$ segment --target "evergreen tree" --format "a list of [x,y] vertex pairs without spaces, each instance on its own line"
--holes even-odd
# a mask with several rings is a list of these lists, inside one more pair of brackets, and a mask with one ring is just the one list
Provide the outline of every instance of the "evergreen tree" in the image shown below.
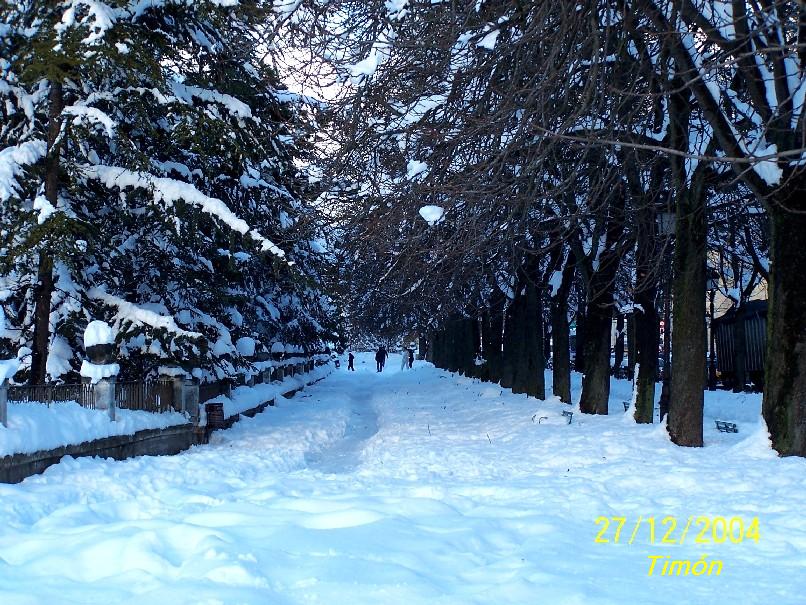
[[[15,160],[4,190],[2,215],[5,252],[4,283],[11,294],[4,302],[13,327],[4,336],[32,349],[29,378],[33,383],[65,375],[77,366],[83,325],[91,318],[110,319],[120,328],[121,351],[130,358],[123,369],[135,377],[169,363],[221,376],[247,364],[234,344],[246,335],[269,347],[272,340],[285,338],[282,313],[296,317],[300,327],[289,334],[301,344],[317,343],[329,312],[311,289],[304,272],[316,270],[308,242],[316,238],[310,222],[298,220],[308,211],[297,164],[308,135],[308,119],[268,65],[261,60],[263,24],[270,6],[261,3],[233,6],[223,2],[75,2],[35,1],[3,5],[3,91],[10,120],[2,132],[3,155]],[[306,254],[304,263],[294,263],[292,256]]]

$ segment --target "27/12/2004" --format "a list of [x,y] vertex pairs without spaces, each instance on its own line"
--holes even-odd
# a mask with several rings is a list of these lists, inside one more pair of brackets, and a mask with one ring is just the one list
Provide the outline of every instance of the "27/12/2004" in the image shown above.
[[[637,539],[640,543],[657,544],[655,543],[683,545],[688,540],[696,544],[720,544],[728,542],[738,544],[747,541],[759,542],[760,534],[758,517],[747,520],[741,517],[730,517],[688,516],[682,524],[678,518],[670,515],[660,518],[640,515],[635,522],[628,522],[627,516],[597,517],[594,522],[601,527],[594,539],[594,543],[607,544],[633,544]],[[625,540],[625,525],[630,536]]]

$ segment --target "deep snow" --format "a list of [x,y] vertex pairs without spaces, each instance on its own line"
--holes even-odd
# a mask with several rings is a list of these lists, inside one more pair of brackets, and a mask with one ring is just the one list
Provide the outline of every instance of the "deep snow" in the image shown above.
[[[683,449],[671,444],[660,426],[637,426],[624,415],[621,401],[629,399],[628,382],[619,382],[608,418],[575,415],[570,426],[560,414],[565,406],[512,395],[496,386],[453,376],[421,362],[401,373],[399,359],[392,354],[385,372],[377,375],[371,355],[360,354],[353,374],[342,369],[292,398],[213,437],[213,443],[176,456],[127,460],[69,459],[16,486],[0,485],[0,603],[189,603],[447,604],[802,603],[806,585],[806,459],[774,457],[757,420],[758,396],[709,395],[705,449]],[[666,546],[649,544],[644,531],[632,545],[595,544],[597,516],[675,515],[684,521],[690,515],[759,517],[761,539],[738,544]],[[647,577],[648,554],[695,560],[704,554],[725,562],[721,576]],[[740,434],[724,435],[714,430],[712,417],[739,422]]]

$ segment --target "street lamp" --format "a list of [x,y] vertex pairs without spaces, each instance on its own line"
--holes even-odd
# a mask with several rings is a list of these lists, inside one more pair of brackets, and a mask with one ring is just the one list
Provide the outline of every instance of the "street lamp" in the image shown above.
[[716,370],[715,347],[714,312],[714,304],[716,291],[719,285],[719,274],[714,270],[709,268],[709,274],[707,283],[707,287],[709,294],[709,353],[708,376],[708,390],[712,391],[716,391]]

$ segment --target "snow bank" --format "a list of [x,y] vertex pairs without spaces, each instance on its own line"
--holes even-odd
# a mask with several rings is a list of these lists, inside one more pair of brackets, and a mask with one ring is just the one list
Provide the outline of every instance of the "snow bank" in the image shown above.
[[0,456],[18,453],[29,453],[116,435],[130,435],[140,430],[161,428],[188,423],[188,419],[183,415],[175,412],[159,414],[117,408],[116,413],[116,421],[110,421],[107,411],[87,409],[74,402],[55,403],[50,406],[40,403],[20,403],[8,402],[8,428],[0,427]]
[[282,382],[262,383],[258,384],[253,387],[241,386],[233,389],[231,397],[221,395],[205,403],[218,402],[224,403],[224,411],[225,419],[256,407],[266,402],[273,401],[294,390],[300,389],[329,375],[332,370],[330,364],[316,367],[312,372],[292,377],[285,377]]

